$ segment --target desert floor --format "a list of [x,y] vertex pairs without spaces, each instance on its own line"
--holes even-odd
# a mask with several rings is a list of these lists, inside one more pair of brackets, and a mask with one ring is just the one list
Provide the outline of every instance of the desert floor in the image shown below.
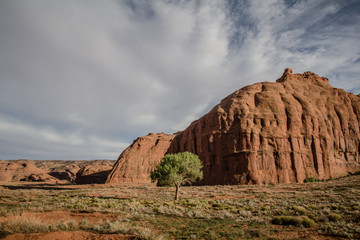
[[360,239],[360,174],[324,182],[312,182],[300,184],[288,184],[261,186],[250,185],[200,186],[182,187],[179,201],[173,201],[175,188],[126,184],[116,186],[102,185],[57,185],[34,183],[0,183],[0,238],[7,239],[102,239],[106,240],[113,239],[340,239],[345,238]]

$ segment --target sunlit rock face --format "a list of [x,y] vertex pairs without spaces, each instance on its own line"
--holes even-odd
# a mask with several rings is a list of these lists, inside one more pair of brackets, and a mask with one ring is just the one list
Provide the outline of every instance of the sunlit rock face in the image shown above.
[[7,161],[0,161],[0,182],[16,182],[21,181],[44,182],[52,182],[50,183],[56,182],[57,179],[49,175],[45,170],[37,168],[31,161],[26,160],[13,162]]
[[122,152],[110,173],[107,178],[106,183],[114,183],[112,184],[128,182],[137,183],[151,183],[150,173],[160,162],[162,158],[167,151],[174,136],[163,133],[153,134],[155,133],[150,133],[149,135],[137,138],[129,147]]
[[263,82],[244,87],[225,98],[207,114],[195,121],[184,131],[180,133],[174,138],[168,151],[173,153],[187,151],[198,154],[204,165],[204,178],[202,184],[261,184],[303,182],[304,178],[313,177],[320,179],[327,179],[343,176],[360,170],[360,162],[359,158],[360,144],[359,126],[360,122],[360,97],[346,91],[332,87],[327,78],[321,77],[311,72],[306,72],[302,74],[293,74],[291,69],[286,69],[282,77],[275,82]]

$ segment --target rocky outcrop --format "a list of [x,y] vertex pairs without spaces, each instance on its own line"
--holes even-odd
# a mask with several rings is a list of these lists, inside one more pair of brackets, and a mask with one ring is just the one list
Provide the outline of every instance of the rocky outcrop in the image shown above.
[[83,167],[77,172],[75,182],[77,184],[101,184],[105,183],[106,180],[108,175],[112,169],[112,165],[107,164],[103,163],[104,164],[96,164],[88,165]]
[[124,182],[147,183],[151,183],[150,173],[162,159],[169,147],[174,135],[168,135],[163,133],[155,134],[151,133],[149,135],[137,138],[131,145],[122,152],[114,166],[111,172],[107,178],[106,183],[120,183]]
[[359,127],[360,123],[360,97],[331,86],[327,78],[321,77],[311,72],[306,72],[302,74],[293,74],[291,69],[286,69],[282,77],[275,82],[262,82],[242,88],[224,99],[207,114],[192,123],[187,129],[176,136],[168,151],[172,153],[187,151],[197,154],[203,162],[204,168],[204,184],[245,184],[249,183],[260,184],[302,182],[305,178],[312,177],[319,179],[326,179],[338,177],[360,170],[360,161],[359,157],[360,145]]
[[48,174],[43,170],[38,168],[32,163],[28,161],[20,161],[14,162],[4,161],[0,161],[0,182],[11,182],[24,181],[47,182],[56,182],[57,179],[54,178]]
[[60,180],[65,180],[69,182],[74,183],[76,179],[76,175],[80,168],[74,164],[74,166],[70,169],[50,169],[49,173],[48,174]]
[[[20,160],[10,160],[4,161],[0,160],[0,182],[32,181],[64,184],[73,183],[87,184],[92,183],[104,183],[116,160],[34,160],[22,159]],[[76,181],[77,176],[80,178]]]

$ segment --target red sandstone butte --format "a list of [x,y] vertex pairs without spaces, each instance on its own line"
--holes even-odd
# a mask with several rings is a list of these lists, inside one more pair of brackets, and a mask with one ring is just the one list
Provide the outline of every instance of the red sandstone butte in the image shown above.
[[164,133],[157,133],[159,134],[150,133],[149,135],[137,138],[131,145],[122,152],[114,166],[111,172],[107,178],[106,183],[120,183],[124,182],[145,183],[151,183],[150,172],[155,169],[158,164],[167,151],[174,136],[175,135],[168,135]]
[[[302,74],[293,74],[291,69],[286,69],[282,77],[275,82],[263,82],[244,87],[225,98],[207,114],[195,121],[184,131],[178,134],[173,140],[169,149],[171,153],[189,151],[198,154],[204,165],[204,178],[202,184],[259,184],[303,182],[304,178],[313,177],[320,179],[326,179],[340,177],[360,170],[360,137],[359,133],[360,117],[360,97],[341,89],[332,87],[327,78],[321,77],[311,72],[306,72]],[[134,165],[124,174],[138,171],[147,159],[141,156],[141,160],[134,161]],[[148,171],[142,171],[141,179],[146,179]]]

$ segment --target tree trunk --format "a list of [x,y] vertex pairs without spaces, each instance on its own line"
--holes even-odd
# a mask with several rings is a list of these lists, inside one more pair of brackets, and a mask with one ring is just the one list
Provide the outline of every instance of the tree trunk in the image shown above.
[[176,185],[176,189],[175,198],[176,202],[179,198],[179,191],[180,185]]

